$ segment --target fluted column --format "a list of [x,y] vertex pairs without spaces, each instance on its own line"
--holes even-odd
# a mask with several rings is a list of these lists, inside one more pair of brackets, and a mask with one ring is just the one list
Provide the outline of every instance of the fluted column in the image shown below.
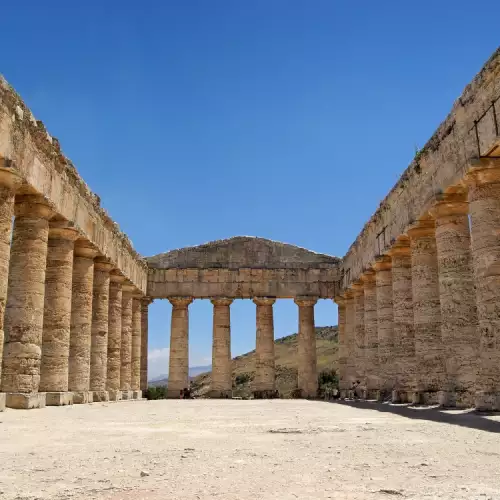
[[94,258],[98,252],[86,240],[76,240],[74,248],[70,331],[69,372],[68,389],[73,392],[73,403],[78,404],[93,402],[93,397],[90,391],[90,361],[91,339],[93,286],[94,272]]
[[148,318],[149,306],[152,302],[152,299],[149,297],[143,297],[141,301],[141,372],[140,377],[141,381],[140,383],[142,392],[143,391],[147,390],[148,386]]
[[475,406],[479,411],[500,411],[500,314],[499,310],[500,298],[500,159],[483,159],[475,162],[467,175],[469,208],[471,219],[471,242],[474,273],[475,279],[479,332],[479,366],[477,376]]
[[298,387],[302,394],[302,397],[316,397],[318,388],[317,371],[317,364],[316,341],[314,317],[314,306],[317,302],[317,298],[307,297],[297,297],[294,302],[298,305],[299,315],[298,352],[299,361],[298,366]]
[[15,207],[15,218],[11,248],[7,298],[5,314],[5,339],[3,357],[2,391],[7,393],[6,406],[16,408],[37,408],[45,405],[45,393],[38,393],[39,387],[45,287],[45,280],[49,219],[52,215],[51,209],[42,197],[31,195],[17,197]]
[[109,293],[108,324],[107,370],[106,387],[111,401],[117,401],[122,399],[122,395],[120,382],[121,360],[122,322],[122,303],[123,297],[122,286],[126,278],[117,271],[113,271],[110,275]]
[[411,246],[412,293],[413,299],[415,348],[416,366],[416,392],[412,397],[413,403],[438,404],[438,392],[444,383],[444,375],[443,352],[441,338],[441,316],[439,296],[439,284],[436,241],[435,236],[435,221],[429,217],[419,221],[408,230]]
[[355,316],[354,299],[352,290],[347,290],[344,294],[346,314],[345,330],[346,374],[345,380],[340,383],[341,397],[353,397],[353,389],[356,384],[355,348]]
[[122,393],[122,399],[133,399],[133,393],[131,389],[131,372],[132,350],[132,320],[133,314],[132,310],[133,304],[133,295],[136,288],[129,283],[122,285],[122,321],[121,328],[122,334],[120,356],[121,367],[120,368],[120,386]]
[[376,278],[375,272],[372,269],[365,271],[361,277],[364,285],[364,319],[365,341],[365,351],[366,395],[366,399],[374,399],[378,396],[380,376],[379,375],[378,349],[378,332],[377,309]]
[[334,301],[338,307],[338,368],[337,372],[339,383],[339,389],[342,397],[346,397],[346,369],[347,357],[345,333],[346,319],[346,302],[343,296],[340,295],[335,297]]
[[442,343],[445,348],[445,379],[439,395],[439,405],[454,407],[470,407],[474,405],[477,364],[479,349],[479,340],[477,320],[477,311],[468,214],[469,210],[465,192],[457,192],[452,194],[447,194],[434,206],[432,213],[436,221],[436,237],[438,264],[441,314],[441,333]]
[[256,305],[256,381],[254,395],[259,398],[263,398],[274,397],[276,388],[275,381],[275,363],[274,340],[274,328],[273,305],[275,302],[275,298],[256,297],[253,300]]
[[168,385],[167,395],[171,398],[179,398],[181,390],[189,387],[189,318],[188,305],[194,300],[190,297],[173,297],[168,299],[172,305],[171,330]]
[[378,346],[379,380],[379,391],[378,399],[384,399],[389,396],[392,397],[392,391],[394,387],[394,330],[392,273],[390,257],[385,256],[378,257],[373,265],[376,275],[377,318]]
[[366,382],[365,377],[366,371],[364,355],[365,339],[364,310],[364,293],[363,284],[360,280],[352,284],[352,288],[354,299],[354,343],[355,369],[357,386],[356,391],[358,397],[366,397]]
[[230,305],[234,300],[227,298],[218,298],[210,300],[213,306],[213,333],[212,356],[212,383],[210,393],[210,397],[217,398],[228,398],[232,396],[232,379],[231,356],[230,319]]
[[110,273],[113,267],[105,258],[97,257],[94,264],[93,298],[92,307],[91,351],[90,389],[93,393],[93,401],[109,401],[109,394],[106,390],[107,362],[108,335],[109,303],[109,295]]
[[393,301],[394,357],[395,361],[394,386],[392,402],[410,402],[415,390],[415,350],[412,281],[410,241],[407,236],[400,236],[388,253],[392,260],[392,285]]
[[39,392],[46,392],[46,405],[51,406],[73,404],[73,393],[68,391],[70,335],[74,243],[79,233],[65,222],[55,221],[49,224],[48,248],[46,270],[42,346],[41,373]]
[[142,335],[141,330],[141,295],[135,294],[133,298],[132,307],[132,343],[131,366],[131,388],[133,392],[133,399],[139,399],[143,396],[140,387],[141,349],[141,339]]
[[[4,319],[7,294],[7,287],[9,270],[12,230],[14,213],[15,193],[21,182],[21,180],[17,173],[7,167],[5,159],[0,157],[0,384],[2,376],[2,363],[4,339]],[[5,395],[0,392],[0,411],[5,407]]]

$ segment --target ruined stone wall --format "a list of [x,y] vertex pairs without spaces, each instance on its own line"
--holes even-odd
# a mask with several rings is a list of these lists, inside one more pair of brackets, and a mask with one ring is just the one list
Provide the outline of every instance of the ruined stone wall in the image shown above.
[[[363,271],[369,267],[377,255],[384,253],[392,244],[397,236],[406,232],[408,226],[421,216],[435,201],[435,197],[463,177],[468,159],[492,152],[488,150],[498,134],[497,127],[500,121],[500,81],[500,47],[488,61],[481,71],[465,89],[461,96],[455,103],[451,112],[422,150],[418,154],[380,205],[349,249],[343,260],[344,275],[343,286],[347,286],[358,278]],[[491,103],[497,100],[493,107]]]
[[41,194],[48,200],[58,214],[74,224],[82,236],[90,241],[102,255],[111,260],[138,289],[145,292],[147,285],[147,265],[133,248],[125,234],[121,232],[118,226],[100,206],[100,199],[91,192],[76,170],[71,161],[62,154],[57,140],[48,134],[42,122],[35,120],[34,116],[21,99],[2,77],[0,77],[0,157],[6,159],[6,165],[19,172],[26,184],[22,189],[26,192]]

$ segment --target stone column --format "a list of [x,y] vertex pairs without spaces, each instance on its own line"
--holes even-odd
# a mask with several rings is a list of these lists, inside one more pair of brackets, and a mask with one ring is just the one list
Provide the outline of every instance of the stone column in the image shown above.
[[479,345],[479,363],[476,385],[475,405],[479,411],[500,411],[500,314],[499,310],[500,298],[500,159],[478,159],[472,166],[466,178],[469,188],[468,197],[471,219],[471,242],[477,301]]
[[354,394],[353,391],[353,387],[355,387],[356,379],[355,354],[354,351],[355,342],[354,338],[355,334],[355,316],[354,299],[352,290],[347,290],[344,294],[346,314],[345,331],[346,372],[346,376],[344,381],[340,383],[341,397],[347,397],[352,398]]
[[360,280],[352,284],[351,288],[353,292],[354,300],[354,354],[355,358],[356,392],[357,396],[361,398],[366,398],[367,392],[367,386],[365,378],[365,361],[364,357],[365,339],[364,310],[364,293],[363,284]]
[[335,297],[334,301],[338,307],[338,368],[337,373],[339,381],[339,390],[341,394],[341,397],[346,397],[346,367],[347,357],[345,333],[346,319],[346,302],[343,296],[340,295]]
[[413,305],[411,259],[410,242],[408,237],[400,236],[388,253],[392,260],[392,282],[394,327],[394,343],[395,375],[394,380],[395,384],[392,396],[392,402],[411,402],[411,398],[415,391],[415,351]]
[[120,385],[122,393],[122,399],[133,399],[133,393],[131,389],[131,372],[132,350],[132,320],[133,314],[132,310],[133,304],[133,296],[135,288],[132,284],[124,284],[122,287],[122,335],[120,357],[121,362],[120,375]]
[[457,192],[444,195],[431,211],[436,221],[436,237],[439,277],[441,316],[441,337],[445,352],[444,360],[445,366],[445,379],[438,398],[440,405],[450,407],[470,407],[474,405],[476,377],[478,367],[479,341],[476,302],[468,215],[469,209],[465,192]]
[[318,384],[317,367],[316,339],[314,317],[314,306],[317,302],[317,298],[309,297],[297,297],[294,302],[298,305],[299,313],[298,352],[299,361],[298,366],[298,387],[302,394],[302,397],[313,398],[317,396]]
[[133,392],[133,399],[142,399],[142,392],[140,388],[141,351],[141,339],[142,335],[141,328],[141,296],[136,293],[133,297],[132,308],[132,342],[131,365],[131,388]]
[[105,258],[97,257],[94,264],[93,300],[92,305],[91,353],[90,382],[90,389],[93,393],[93,401],[109,401],[109,394],[106,389],[108,337],[109,301],[110,272],[114,267]]
[[169,372],[167,394],[168,398],[179,398],[181,390],[189,387],[189,320],[188,305],[194,300],[190,297],[173,297],[169,299],[173,307],[172,311],[171,324],[170,354],[169,361]]
[[444,377],[444,366],[442,356],[441,329],[441,314],[440,310],[437,253],[435,235],[435,223],[432,218],[428,217],[419,221],[408,230],[411,248],[412,291],[413,299],[416,367],[416,391],[411,400],[415,403],[438,404],[438,392],[443,385]]
[[[6,162],[4,158],[0,158],[0,382],[1,380],[1,375],[4,339],[4,318],[7,295],[7,286],[9,270],[12,229],[12,224],[14,213],[15,192],[20,184],[21,180],[17,173],[6,167]],[[4,393],[0,393],[0,411],[4,411],[6,397]]]
[[152,302],[152,299],[149,297],[143,297],[141,301],[141,361],[140,386],[142,391],[146,391],[148,388],[148,316],[149,306]]
[[36,408],[45,406],[45,393],[38,393],[39,388],[45,285],[45,278],[49,224],[49,219],[52,215],[51,208],[41,196],[27,195],[16,198],[15,211],[15,218],[11,249],[7,299],[5,314],[5,339],[3,357],[2,392],[6,392],[6,406],[14,408]]
[[125,278],[116,270],[110,274],[108,319],[108,336],[107,359],[107,367],[106,390],[111,401],[118,401],[122,399],[120,379],[121,363],[122,320],[122,288]]
[[227,298],[211,299],[213,306],[213,335],[212,358],[212,383],[210,393],[210,397],[215,398],[228,398],[232,397],[232,379],[230,329],[230,305],[234,300]]
[[381,400],[387,397],[392,397],[392,391],[394,387],[394,338],[393,315],[393,295],[392,278],[391,259],[387,256],[379,256],[373,265],[376,274],[377,319],[378,345],[379,379],[379,393],[377,399]]
[[254,397],[261,398],[272,398],[276,396],[275,373],[274,331],[273,305],[276,299],[272,298],[257,297],[252,300],[256,305],[256,381],[254,393]]
[[90,389],[90,359],[92,316],[92,307],[94,268],[94,258],[97,254],[97,250],[85,240],[77,240],[74,249],[70,330],[69,371],[68,389],[73,392],[73,403],[78,404],[91,403],[93,399]]
[[376,278],[376,273],[372,270],[368,270],[361,276],[364,286],[364,319],[365,341],[365,354],[366,390],[365,399],[376,399],[378,396],[380,377],[379,376],[378,348],[378,332],[377,309]]
[[51,406],[73,404],[73,393],[68,391],[69,361],[73,265],[74,243],[78,236],[78,232],[64,221],[54,221],[49,224],[48,248],[46,270],[42,344],[42,354],[39,392],[46,392],[46,405]]

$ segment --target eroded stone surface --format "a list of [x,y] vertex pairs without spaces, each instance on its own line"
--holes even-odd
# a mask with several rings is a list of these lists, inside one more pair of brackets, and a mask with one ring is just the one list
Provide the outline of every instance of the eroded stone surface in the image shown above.
[[210,397],[230,397],[232,393],[231,349],[230,328],[230,306],[233,300],[225,298],[218,298],[211,301],[213,305],[213,332],[212,355],[212,383]]
[[368,270],[362,275],[364,298],[364,316],[365,344],[364,354],[366,379],[365,377],[366,397],[370,399],[375,398],[379,390],[380,381],[379,378],[378,341],[377,304],[375,272],[372,270]]
[[254,391],[258,397],[261,396],[265,397],[275,392],[275,364],[274,341],[274,326],[273,305],[276,299],[259,297],[253,300],[256,305],[256,382],[254,386]]
[[131,363],[131,389],[134,391],[140,391],[140,374],[141,352],[141,301],[139,296],[134,296],[132,304],[132,340]]
[[121,360],[122,326],[122,285],[126,278],[116,273],[110,273],[109,296],[108,332],[107,361],[107,369],[106,390],[115,392],[121,390],[120,382]]
[[124,285],[122,292],[122,315],[121,328],[122,328],[120,357],[121,362],[120,377],[120,385],[122,391],[131,391],[131,370],[132,348],[132,308],[134,287],[130,285]]

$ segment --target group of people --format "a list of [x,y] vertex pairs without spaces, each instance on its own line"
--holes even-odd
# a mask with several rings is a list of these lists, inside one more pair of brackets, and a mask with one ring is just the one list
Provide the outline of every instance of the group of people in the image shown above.
[[190,388],[185,388],[180,390],[180,399],[192,399],[191,392]]

